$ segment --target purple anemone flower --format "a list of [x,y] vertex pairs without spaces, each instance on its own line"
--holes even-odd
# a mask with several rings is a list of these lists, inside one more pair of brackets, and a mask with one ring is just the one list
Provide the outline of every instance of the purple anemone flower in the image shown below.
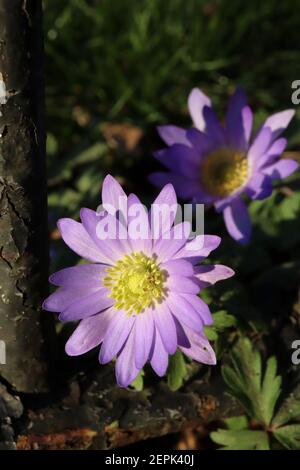
[[298,163],[291,159],[279,159],[286,146],[286,139],[280,136],[290,122],[294,114],[294,110],[287,110],[271,115],[264,123],[253,138],[251,139],[253,115],[247,104],[246,96],[241,88],[237,88],[229,102],[224,127],[220,124],[212,107],[210,99],[199,89],[193,89],[188,98],[188,108],[195,127],[187,130],[171,125],[158,127],[158,132],[168,147],[157,152],[155,156],[170,172],[161,172],[150,175],[150,181],[157,186],[161,187],[171,182],[180,198],[194,200],[195,202],[213,205],[218,212],[222,212],[228,232],[233,238],[241,243],[247,243],[251,235],[251,224],[244,198],[244,194],[252,199],[264,199],[272,193],[272,180],[285,178],[297,169]]
[[[201,363],[216,364],[214,352],[203,332],[203,326],[212,324],[212,317],[209,308],[198,295],[201,289],[233,275],[233,271],[224,265],[198,265],[220,242],[220,237],[209,235],[199,235],[189,240],[190,225],[188,221],[174,225],[175,214],[171,212],[169,217],[152,218],[153,205],[148,212],[135,195],[131,194],[127,197],[121,187],[113,177],[107,176],[103,182],[102,201],[105,210],[108,205],[118,208],[117,214],[110,216],[123,234],[114,239],[98,237],[99,213],[86,208],[80,210],[81,223],[65,218],[59,220],[58,226],[64,241],[70,248],[89,263],[66,268],[50,276],[50,282],[59,288],[44,301],[43,308],[49,311],[60,312],[59,319],[64,322],[81,320],[66,344],[66,353],[72,356],[81,355],[101,344],[99,362],[104,365],[116,357],[116,377],[119,385],[125,387],[129,385],[148,360],[159,377],[164,375],[168,365],[168,354],[174,354],[178,347],[188,356]],[[144,226],[149,237],[137,237],[130,230],[130,210],[134,205],[144,213]],[[177,205],[176,195],[172,185],[166,185],[155,200],[156,205]],[[120,216],[119,198],[125,199],[128,218]],[[183,235],[174,237],[176,231]],[[152,236],[153,231],[158,235]]]

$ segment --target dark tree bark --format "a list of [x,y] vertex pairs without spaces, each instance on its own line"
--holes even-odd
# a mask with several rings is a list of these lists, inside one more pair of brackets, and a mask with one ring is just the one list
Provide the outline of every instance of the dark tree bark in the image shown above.
[[48,265],[46,188],[45,159],[45,135],[43,119],[44,103],[42,15],[41,0],[0,0],[0,191],[0,339],[6,342],[6,365],[0,365],[0,375],[16,389],[21,392],[40,392],[46,389],[46,366],[43,339],[41,331],[41,301],[46,296]]

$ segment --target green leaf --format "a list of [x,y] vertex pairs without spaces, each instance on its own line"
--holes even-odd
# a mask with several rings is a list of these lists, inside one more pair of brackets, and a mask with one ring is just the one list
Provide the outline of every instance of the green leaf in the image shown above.
[[223,446],[221,450],[270,450],[269,442],[267,433],[263,431],[243,430],[226,430],[218,429],[217,431],[210,434],[211,439],[216,443]]
[[272,421],[272,426],[281,426],[294,419],[300,417],[300,385],[299,383],[289,396],[285,399],[277,413]]
[[219,331],[232,327],[236,325],[236,318],[232,315],[228,314],[225,310],[220,310],[222,311],[217,312],[212,315],[213,317],[214,322],[213,326]]
[[174,391],[178,390],[182,385],[184,380],[187,375],[187,368],[182,353],[177,349],[176,353],[169,358],[169,364],[167,373],[168,385],[171,390]]
[[133,388],[137,391],[141,391],[143,390],[144,382],[144,372],[145,371],[141,370],[134,380],[130,385]]
[[276,375],[277,363],[275,357],[271,357],[267,362],[264,376],[263,371],[261,357],[259,352],[253,349],[251,343],[248,338],[242,338],[234,348],[231,354],[232,367],[227,366],[223,367],[222,372],[224,380],[234,396],[239,400],[248,415],[257,420],[264,425],[268,426],[272,420],[274,408],[281,391],[281,377]]
[[218,334],[214,326],[204,326],[204,332],[206,336],[209,341],[213,341],[217,340],[218,336]]
[[244,415],[241,416],[233,417],[225,419],[224,421],[229,430],[240,430],[247,429],[248,427],[248,420],[246,416]]
[[288,449],[293,450],[300,450],[300,424],[291,424],[293,425],[288,425],[277,429],[272,432],[274,436],[282,445]]

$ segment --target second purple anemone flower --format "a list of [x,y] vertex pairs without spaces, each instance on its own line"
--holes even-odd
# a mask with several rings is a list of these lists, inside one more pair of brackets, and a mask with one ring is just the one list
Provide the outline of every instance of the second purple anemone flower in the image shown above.
[[151,174],[149,179],[157,186],[161,187],[171,182],[180,198],[192,200],[198,203],[212,204],[218,212],[223,212],[224,220],[229,234],[236,240],[242,243],[247,243],[251,235],[251,224],[246,205],[243,199],[244,194],[253,199],[264,199],[272,193],[272,180],[285,178],[295,171],[299,165],[292,159],[279,159],[286,146],[286,139],[279,137],[290,122],[294,114],[294,110],[286,110],[269,116],[253,138],[251,137],[253,117],[251,110],[247,105],[247,99],[242,89],[238,88],[230,99],[224,125],[220,124],[212,107],[210,99],[199,89],[193,89],[188,98],[189,111],[195,127],[187,130],[171,125],[162,126],[158,128],[159,135],[169,147],[155,153],[155,157],[170,171]]
[[[66,268],[52,275],[49,281],[59,288],[46,299],[43,305],[44,309],[60,313],[59,318],[62,322],[81,321],[66,344],[66,353],[72,356],[81,355],[101,344],[99,363],[106,364],[116,357],[116,375],[118,384],[125,387],[129,385],[148,360],[159,377],[166,373],[169,354],[174,354],[178,347],[188,356],[201,363],[216,364],[214,352],[203,332],[204,326],[213,323],[209,308],[198,295],[201,289],[233,275],[233,270],[223,265],[199,265],[220,243],[220,237],[209,235],[200,235],[192,240],[188,240],[190,229],[188,221],[174,225],[175,214],[155,220],[142,205],[136,196],[132,194],[127,197],[119,184],[110,175],[103,182],[102,197],[103,205],[120,209],[119,198],[126,199],[129,219],[120,217],[120,213],[111,216],[123,233],[122,237],[101,239],[97,230],[100,215],[88,208],[80,211],[81,223],[70,219],[62,219],[57,223],[63,239],[70,248],[89,263]],[[149,235],[155,232],[159,236],[138,237],[129,229],[130,211],[134,205],[144,213],[144,228]],[[154,203],[173,206],[177,204],[175,192],[171,185],[166,185]],[[175,232],[182,233],[182,237],[174,236]]]

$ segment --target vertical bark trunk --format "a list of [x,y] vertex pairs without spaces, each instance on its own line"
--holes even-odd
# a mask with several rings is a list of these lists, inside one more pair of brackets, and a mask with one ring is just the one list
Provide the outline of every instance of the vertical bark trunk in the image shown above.
[[0,340],[5,341],[6,347],[6,365],[0,365],[0,375],[20,392],[38,392],[46,390],[46,368],[43,339],[41,328],[41,300],[46,296],[48,265],[46,185],[45,168],[45,135],[43,119],[44,106],[42,13],[41,0],[0,0]]

